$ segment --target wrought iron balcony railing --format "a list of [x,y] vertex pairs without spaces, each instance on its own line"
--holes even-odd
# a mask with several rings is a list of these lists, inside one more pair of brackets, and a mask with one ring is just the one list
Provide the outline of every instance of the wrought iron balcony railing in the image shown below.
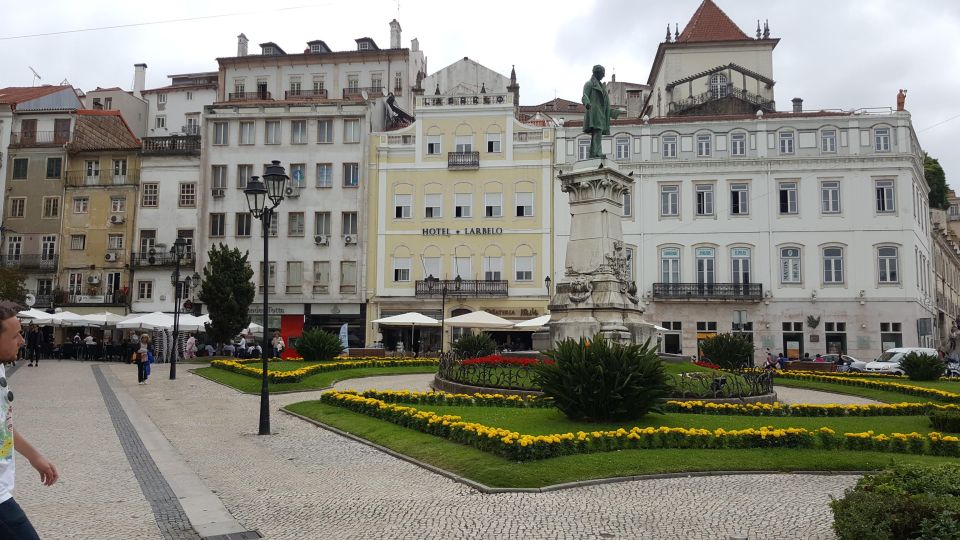
[[704,301],[716,300],[750,302],[757,302],[761,300],[763,295],[762,283],[654,283],[652,293],[654,300],[665,300]]
[[262,100],[272,100],[271,93],[267,91],[258,91],[256,92],[238,92],[228,94],[228,101],[239,101]]
[[326,99],[328,96],[328,91],[325,89],[304,89],[300,90],[291,90],[285,91],[285,99],[288,100],[315,99]]
[[62,146],[69,142],[70,138],[70,131],[23,131],[11,133],[10,147],[32,147],[55,146]]
[[370,96],[377,97],[382,97],[386,95],[384,87],[381,86],[377,87],[367,87],[345,88],[343,89],[342,94],[344,99],[357,98],[362,98],[363,93],[365,92],[369,98]]
[[126,294],[121,291],[115,291],[115,292],[103,294],[68,294],[65,301],[65,305],[120,305],[125,305],[128,299]]
[[119,173],[108,170],[103,170],[92,173],[85,171],[68,171],[66,178],[66,185],[69,187],[84,187],[105,186],[128,185],[135,185],[139,183],[140,179],[140,169],[129,169],[124,173]]
[[669,110],[670,114],[679,114],[690,109],[709,102],[729,96],[735,97],[759,107],[770,112],[775,111],[775,102],[772,100],[768,100],[761,96],[730,85],[725,93],[717,92],[710,90],[701,94],[669,103]]
[[[173,135],[161,137],[143,137],[142,146],[143,155],[199,155],[201,151],[201,139],[199,135]],[[191,128],[198,128],[198,126],[184,126],[184,129]]]
[[[175,266],[176,260],[174,255],[164,250],[156,249],[152,254],[148,251],[135,251],[131,253],[131,263],[135,268]],[[194,252],[187,252],[180,260],[181,268],[193,266],[194,262]]]
[[15,255],[5,254],[2,258],[2,263],[4,267],[26,270],[36,270],[53,272],[57,270],[58,255],[54,254],[23,254]]
[[53,302],[53,295],[49,292],[45,292],[41,294],[34,290],[28,290],[28,293],[34,295],[35,301],[34,305],[32,307],[37,309],[45,307],[50,307]]
[[442,298],[445,290],[446,297],[453,298],[492,297],[508,297],[508,280],[461,280],[458,284],[457,280],[417,280],[415,286],[415,297],[420,298]]
[[479,169],[479,151],[472,151],[470,152],[448,152],[448,169],[468,170],[475,169]]

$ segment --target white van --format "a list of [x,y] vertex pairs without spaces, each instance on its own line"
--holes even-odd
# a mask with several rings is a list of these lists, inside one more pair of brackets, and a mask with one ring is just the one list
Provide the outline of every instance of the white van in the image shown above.
[[908,354],[912,352],[934,356],[938,356],[937,350],[930,348],[904,347],[906,348],[892,348],[883,353],[880,357],[866,365],[865,371],[867,372],[903,375],[904,372],[900,365],[901,360]]

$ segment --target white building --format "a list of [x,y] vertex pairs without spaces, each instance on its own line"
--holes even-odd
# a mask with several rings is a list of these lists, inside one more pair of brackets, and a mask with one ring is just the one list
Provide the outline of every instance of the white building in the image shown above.
[[[648,83],[653,88],[645,117],[617,119],[604,143],[604,152],[634,174],[635,190],[624,202],[623,229],[646,319],[667,329],[663,346],[668,353],[698,354],[698,340],[718,332],[742,331],[750,334],[761,356],[766,348],[791,355],[842,352],[870,360],[892,345],[933,345],[935,327],[927,189],[923,173],[922,152],[908,112],[890,110],[803,113],[801,101],[794,100],[794,112],[773,112],[772,51],[777,42],[759,29],[757,39],[748,38],[709,0],[705,0],[681,34],[660,46]],[[560,168],[586,156],[590,141],[577,122],[559,129],[557,155]],[[555,261],[564,261],[569,230],[568,212],[557,209]],[[555,200],[566,201],[557,187]]]
[[134,81],[134,88],[129,91],[117,87],[103,88],[99,87],[86,93],[82,98],[83,108],[95,110],[119,110],[129,127],[136,137],[141,138],[148,134],[147,130],[148,110],[147,103],[140,93],[144,90],[147,64],[135,64]]

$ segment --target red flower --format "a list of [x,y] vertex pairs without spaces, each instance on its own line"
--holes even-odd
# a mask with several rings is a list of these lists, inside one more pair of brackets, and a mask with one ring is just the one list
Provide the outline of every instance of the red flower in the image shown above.
[[[482,357],[469,359],[461,361],[461,365],[476,365],[480,364],[497,365],[510,365],[523,367],[537,364],[541,361],[535,358],[516,357],[497,355],[490,355]],[[548,364],[554,364],[552,360],[547,359],[542,362]]]
[[719,370],[722,369],[719,365],[714,364],[710,362],[701,360],[702,361],[695,361],[694,364],[698,366],[713,369]]

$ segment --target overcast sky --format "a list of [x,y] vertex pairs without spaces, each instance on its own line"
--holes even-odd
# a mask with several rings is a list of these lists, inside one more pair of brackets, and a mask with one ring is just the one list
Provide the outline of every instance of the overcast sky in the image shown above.
[[[167,85],[166,74],[217,70],[216,58],[236,55],[236,36],[243,31],[251,40],[250,52],[259,52],[258,43],[272,40],[289,52],[302,51],[307,41],[321,38],[334,50],[355,50],[354,38],[369,36],[382,47],[389,47],[389,21],[399,15],[396,0],[335,1],[169,0],[158,2],[45,0],[41,3],[11,2],[4,4],[0,40],[0,86],[31,86],[30,65],[43,77],[42,83],[56,84],[65,79],[84,90],[108,86],[132,87],[133,63],[148,63],[147,88]],[[960,191],[960,99],[960,3],[953,0],[806,0],[800,1],[716,0],[717,4],[751,37],[759,19],[769,20],[772,36],[782,40],[774,52],[775,94],[779,110],[790,110],[792,97],[803,97],[805,109],[893,107],[898,88],[908,88],[907,106],[924,150],[941,161],[952,187]],[[522,104],[537,104],[558,96],[576,100],[593,64],[602,63],[622,81],[646,82],[658,43],[664,39],[666,23],[685,25],[701,0],[488,0],[472,2],[404,0],[398,5],[404,47],[417,37],[431,73],[465,56],[505,75],[516,65]],[[10,38],[23,35],[201,17],[193,20],[36,37]]]

